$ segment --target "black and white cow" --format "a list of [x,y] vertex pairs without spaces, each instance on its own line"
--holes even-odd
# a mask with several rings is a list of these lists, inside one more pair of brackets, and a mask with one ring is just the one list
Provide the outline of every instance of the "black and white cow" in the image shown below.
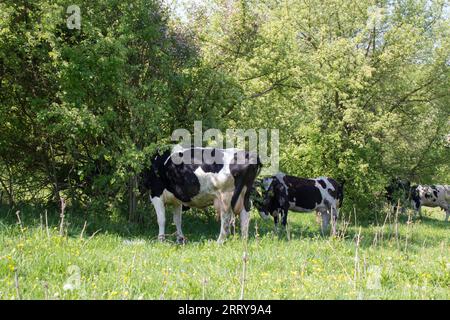
[[421,206],[434,207],[439,207],[443,209],[446,214],[445,221],[448,221],[450,214],[450,185],[420,185],[412,187],[411,193],[411,202],[413,209],[421,215]]
[[[386,188],[386,198],[393,207],[395,211],[399,202],[403,205],[409,206],[410,204],[416,215],[418,212],[421,217],[421,206],[432,207],[441,207],[446,213],[445,221],[448,221],[450,214],[450,185],[415,185],[411,186],[411,181],[394,178]],[[404,207],[402,205],[402,211],[404,211]]]
[[263,188],[262,201],[255,201],[255,205],[263,218],[267,218],[272,214],[276,227],[278,226],[279,215],[281,215],[282,225],[286,227],[288,210],[299,212],[306,212],[315,211],[322,216],[322,232],[324,233],[328,226],[331,214],[332,218],[332,230],[334,235],[336,232],[336,221],[338,217],[339,209],[342,204],[343,198],[343,183],[341,184],[329,177],[322,177],[311,179],[286,175],[281,172],[273,176],[262,179]]
[[[167,151],[160,155],[156,155],[152,160],[150,168],[146,168],[141,175],[141,191],[150,191],[150,198],[157,214],[159,229],[159,240],[165,240],[165,208],[167,204],[174,207],[173,217],[177,232],[177,242],[185,242],[181,226],[182,207],[204,208],[213,205],[221,219],[221,227],[218,242],[223,242],[229,232],[230,221],[233,214],[240,214],[241,232],[243,237],[248,237],[248,229],[250,205],[249,196],[251,188],[261,168],[261,163],[259,158],[256,154],[236,149],[196,148],[192,147],[173,151]],[[181,158],[186,160],[180,161]]]

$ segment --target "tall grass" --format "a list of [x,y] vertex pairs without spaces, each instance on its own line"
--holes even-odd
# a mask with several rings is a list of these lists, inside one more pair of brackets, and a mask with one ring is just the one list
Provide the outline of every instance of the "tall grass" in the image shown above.
[[[427,210],[422,220],[407,215],[378,213],[383,219],[383,224],[350,224],[344,217],[339,223],[339,235],[335,237],[323,237],[313,214],[291,214],[289,218],[289,240],[285,233],[274,234],[273,222],[260,220],[253,212],[248,243],[232,235],[224,245],[215,244],[220,224],[213,217],[189,214],[184,217],[183,228],[190,241],[185,245],[175,245],[175,234],[164,244],[157,241],[156,218],[152,215],[144,226],[90,219],[78,213],[65,212],[65,232],[60,234],[60,219],[56,213],[40,219],[41,209],[24,209],[20,210],[20,225],[15,214],[1,210],[0,229],[0,299],[240,299],[374,299],[450,299],[450,224],[443,221],[443,214],[438,210]],[[168,225],[169,232],[175,231],[175,225]]]

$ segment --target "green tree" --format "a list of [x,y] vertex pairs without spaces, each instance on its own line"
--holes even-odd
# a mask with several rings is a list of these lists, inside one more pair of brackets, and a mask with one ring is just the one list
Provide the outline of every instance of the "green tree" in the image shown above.
[[[449,130],[449,57],[450,51],[449,32],[448,1],[358,1],[270,1],[252,1],[216,2],[219,9],[209,20],[208,29],[204,29],[205,50],[208,59],[229,70],[239,82],[244,91],[244,97],[230,115],[230,123],[237,126],[276,127],[281,130],[281,169],[286,172],[302,176],[328,175],[347,182],[345,203],[348,208],[355,206],[361,214],[370,212],[384,199],[380,196],[391,177],[398,176],[418,182],[444,181],[447,176],[449,152],[444,146],[444,136]],[[243,51],[232,50],[240,47],[247,48]],[[254,26],[254,32],[246,32]]]
[[[1,4],[0,34],[1,118],[0,160],[2,172],[9,173],[1,176],[5,185],[23,175],[28,180],[37,181],[44,191],[50,187],[50,196],[56,204],[61,195],[77,202],[117,211],[126,202],[131,219],[136,207],[136,176],[158,147],[168,143],[172,129],[192,126],[194,120],[203,120],[206,125],[217,121],[214,115],[217,109],[226,108],[235,98],[236,92],[223,90],[230,81],[227,76],[212,69],[200,59],[196,45],[188,31],[170,22],[168,12],[159,1],[137,0],[132,2],[114,1],[78,1],[81,12],[81,29],[69,29],[66,22],[70,14],[66,13],[69,1],[40,1],[38,5],[28,1],[6,1]],[[15,187],[20,187],[28,181],[23,181]]]

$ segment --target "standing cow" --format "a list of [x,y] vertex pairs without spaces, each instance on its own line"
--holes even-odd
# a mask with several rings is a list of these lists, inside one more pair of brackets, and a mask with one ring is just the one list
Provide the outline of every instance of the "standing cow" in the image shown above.
[[192,147],[175,151],[166,151],[161,155],[157,155],[153,158],[150,168],[146,168],[141,175],[141,191],[150,191],[150,198],[157,214],[159,229],[158,238],[162,241],[165,237],[165,208],[167,204],[174,207],[173,217],[177,232],[177,242],[181,243],[185,241],[181,226],[182,207],[205,208],[213,204],[221,220],[221,227],[218,242],[222,244],[229,232],[230,221],[233,213],[240,215],[242,237],[248,237],[248,229],[250,205],[249,196],[251,188],[261,168],[261,163],[259,158],[256,154],[236,149],[196,148]]
[[420,185],[412,187],[411,193],[411,202],[414,210],[421,215],[421,206],[434,207],[439,207],[443,209],[446,214],[445,221],[448,221],[450,214],[450,185]]
[[343,185],[331,178],[325,177],[321,177],[313,179],[301,178],[278,173],[277,175],[266,178],[262,181],[263,188],[262,201],[255,201],[255,205],[259,211],[262,218],[267,218],[272,214],[276,227],[278,226],[279,215],[281,215],[281,224],[286,227],[288,211],[305,212],[315,211],[321,214],[322,218],[322,233],[328,228],[331,214],[332,220],[332,233],[336,234],[336,223],[338,216],[338,212],[343,200]]

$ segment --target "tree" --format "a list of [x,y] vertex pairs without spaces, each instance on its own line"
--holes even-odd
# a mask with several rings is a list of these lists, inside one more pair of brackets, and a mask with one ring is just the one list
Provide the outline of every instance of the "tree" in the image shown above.
[[226,107],[226,101],[235,98],[223,90],[228,77],[211,69],[199,59],[198,51],[188,31],[178,26],[171,25],[168,13],[159,1],[136,0],[132,2],[112,1],[78,1],[81,14],[81,29],[68,29],[65,1],[41,1],[39,7],[26,1],[6,1],[1,4],[0,58],[1,90],[0,116],[5,120],[0,125],[1,140],[0,159],[3,168],[17,176],[25,175],[22,185],[38,181],[42,189],[51,188],[50,196],[56,204],[61,196],[68,197],[73,201],[89,204],[115,211],[127,196],[130,218],[136,206],[136,175],[157,149],[168,142],[174,128],[192,126],[194,120],[203,119],[206,125],[214,120],[215,109]]
[[[379,196],[392,176],[398,176],[420,182],[443,181],[444,176],[435,167],[448,166],[448,148],[444,148],[443,137],[448,132],[449,66],[449,17],[444,14],[448,2],[410,1],[360,1],[356,3],[344,0],[324,1],[251,1],[217,2],[220,8],[212,18],[204,33],[215,38],[205,37],[205,51],[209,60],[224,62],[218,65],[231,71],[242,86],[245,97],[229,116],[235,126],[278,127],[281,131],[281,169],[286,172],[302,176],[328,175],[347,182],[345,204],[349,207],[355,206],[361,214],[372,212],[384,198]],[[244,31],[243,22],[258,26],[253,34]],[[232,50],[241,47],[247,48],[244,52]],[[251,24],[245,17],[253,17]]]

